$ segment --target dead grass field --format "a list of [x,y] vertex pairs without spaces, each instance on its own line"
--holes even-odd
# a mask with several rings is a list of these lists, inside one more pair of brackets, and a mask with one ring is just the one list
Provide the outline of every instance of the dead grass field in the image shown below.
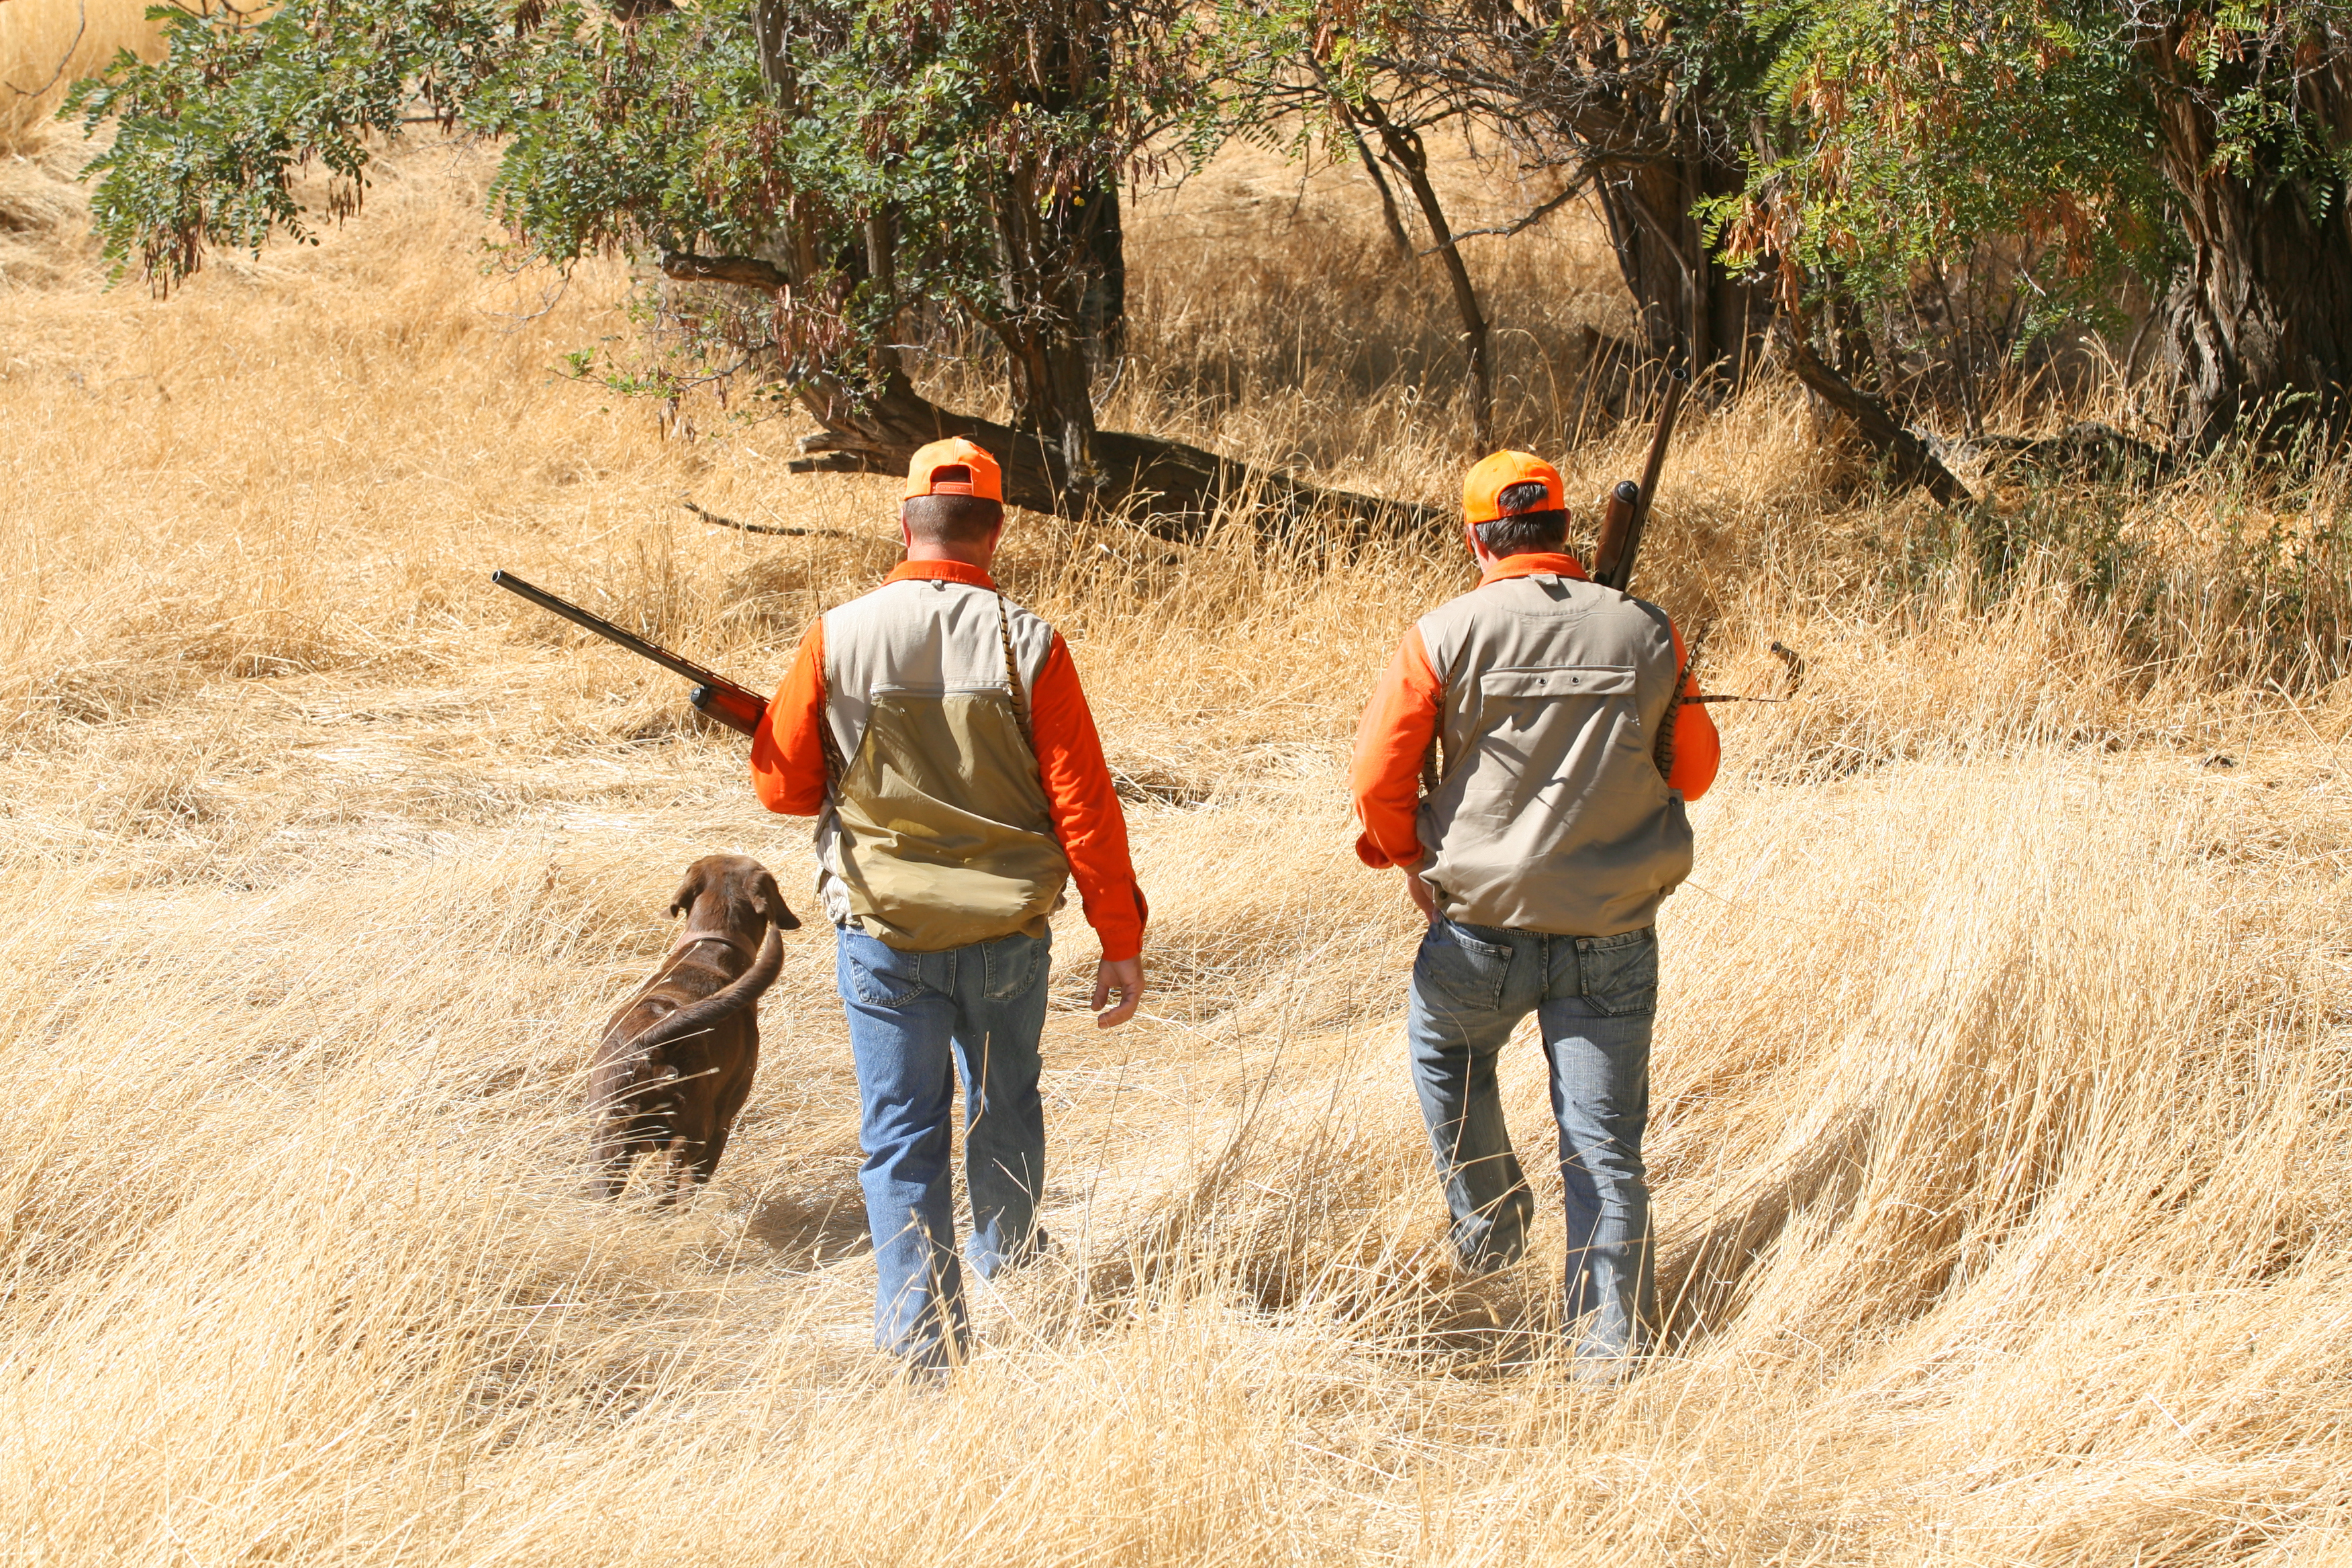
[[[1696,810],[1698,871],[1667,908],[1653,1143],[1672,1349],[1622,1393],[1568,1387],[1549,1333],[1560,1251],[1554,1195],[1531,1263],[1475,1286],[1453,1279],[1400,1042],[1410,911],[1352,857],[1343,758],[1358,702],[1406,621],[1469,579],[1445,540],[1347,554],[1021,521],[1008,584],[1066,628],[1120,773],[1154,912],[1149,1019],[1102,1037],[1082,1010],[1090,935],[1068,914],[1046,1050],[1055,1260],[980,1297],[979,1356],[945,1392],[903,1390],[869,1352],[853,1087],[823,930],[790,939],[760,1086],[719,1183],[684,1215],[585,1198],[580,1091],[595,1028],[666,945],[662,900],[688,858],[740,848],[806,896],[806,827],[758,811],[735,740],[688,723],[677,683],[495,593],[499,564],[656,630],[756,685],[777,678],[807,616],[868,585],[892,559],[886,483],[785,475],[792,429],[689,407],[696,439],[556,371],[563,353],[625,333],[618,266],[589,268],[563,291],[478,270],[480,153],[422,148],[388,165],[362,221],[316,249],[223,260],[173,302],[101,291],[47,144],[19,159],[0,280],[0,1553],[32,1563],[2322,1563],[2352,1556],[2352,688],[2342,678],[2344,495],[2323,483],[2282,500],[2225,466],[2140,498],[2017,484],[1974,526],[1878,501],[1814,441],[1801,404],[1769,388],[1695,424],[1668,477],[1648,582],[1681,616],[1715,621],[1716,683],[1769,690],[1775,636],[1811,660],[1804,700],[1727,716],[1727,777]],[[1444,500],[1465,457],[1441,353],[1349,186],[1237,163],[1137,216],[1138,363],[1109,422],[1152,426],[1361,486]],[[1573,228],[1494,263],[1521,434],[1558,448],[1559,344],[1616,309],[1589,236]],[[1538,1051],[1506,1058],[1522,1151],[1548,1146]],[[845,536],[767,540],[698,523],[677,502]],[[1633,462],[1632,436],[1569,455],[1577,494]]]

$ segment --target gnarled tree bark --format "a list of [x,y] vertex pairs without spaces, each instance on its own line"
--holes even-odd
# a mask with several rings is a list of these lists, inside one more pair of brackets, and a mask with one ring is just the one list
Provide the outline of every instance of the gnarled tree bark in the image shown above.
[[[2166,355],[2179,378],[2172,434],[2183,450],[2209,451],[2250,419],[2278,426],[2260,432],[2273,442],[2291,426],[2311,423],[2339,430],[2352,413],[2352,182],[2338,176],[2318,182],[2261,173],[2252,180],[2218,156],[2217,89],[2194,79],[2194,65],[2180,58],[2180,26],[2165,29],[2147,47],[2156,64],[2159,165],[2175,193],[2175,209],[2191,253],[2163,303]],[[2316,124],[2352,136],[2352,52],[2339,37],[2318,68],[2302,74],[2291,90]]]
[[1654,156],[1610,163],[1599,171],[1592,188],[1606,221],[1622,276],[1632,294],[1648,353],[1653,359],[1686,363],[1696,375],[1714,372],[1738,384],[1757,366],[1775,310],[1769,283],[1731,273],[1713,256],[1693,210],[1702,200],[1735,193],[1744,185],[1745,171],[1735,160],[1706,151],[1697,128],[1678,130],[1675,144]]

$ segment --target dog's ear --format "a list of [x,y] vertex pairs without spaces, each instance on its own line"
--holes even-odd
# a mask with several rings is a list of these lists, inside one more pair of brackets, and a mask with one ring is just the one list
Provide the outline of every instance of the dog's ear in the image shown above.
[[688,912],[702,891],[702,878],[698,865],[689,868],[685,878],[674,894],[667,912],[673,917]]
[[789,908],[772,875],[763,870],[755,883],[753,904],[779,931],[797,930],[802,923]]

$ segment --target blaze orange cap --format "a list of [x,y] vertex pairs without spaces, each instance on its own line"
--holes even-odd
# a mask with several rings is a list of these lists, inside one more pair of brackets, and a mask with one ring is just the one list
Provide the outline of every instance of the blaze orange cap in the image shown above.
[[1505,450],[1488,456],[1472,468],[1463,487],[1465,521],[1472,525],[1492,521],[1506,515],[1499,504],[1500,492],[1514,485],[1539,481],[1545,486],[1545,499],[1539,502],[1514,507],[1508,515],[1566,509],[1562,478],[1553,466],[1530,453]]
[[904,494],[907,499],[932,495],[968,495],[1003,502],[1001,468],[995,459],[982,448],[966,438],[955,437],[929,444],[919,449],[910,460]]

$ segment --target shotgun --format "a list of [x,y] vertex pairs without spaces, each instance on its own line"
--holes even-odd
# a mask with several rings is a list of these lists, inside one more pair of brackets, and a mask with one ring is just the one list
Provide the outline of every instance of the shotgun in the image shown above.
[[1641,481],[1620,480],[1604,500],[1601,534],[1593,554],[1591,580],[1626,593],[1682,399],[1689,383],[1686,375],[1678,371],[1669,373],[1663,402]]
[[[1641,481],[1620,480],[1604,500],[1601,527],[1593,559],[1592,582],[1626,592],[1688,378],[1683,372],[1671,370]],[[1683,695],[1706,635],[1703,630],[1690,643],[1683,668],[1678,675],[1654,755],[1662,775],[1671,772],[1674,724],[1678,709],[1686,700],[1703,704],[1787,701],[1796,694],[1805,675],[1801,657],[1778,640],[1771,642],[1769,649],[1784,662],[1787,688],[1780,697],[1710,694],[1686,698]]]
[[537,587],[501,569],[491,573],[490,582],[696,684],[688,698],[692,707],[747,737],[754,734],[767,702],[756,693]]

